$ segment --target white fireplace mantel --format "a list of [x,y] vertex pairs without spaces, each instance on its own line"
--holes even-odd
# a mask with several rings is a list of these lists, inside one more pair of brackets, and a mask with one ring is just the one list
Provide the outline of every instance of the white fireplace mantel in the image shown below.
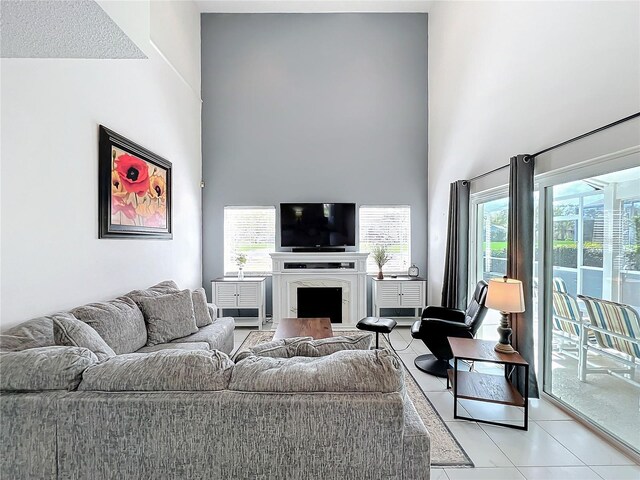
[[271,254],[273,265],[272,281],[273,299],[273,317],[276,322],[285,317],[297,317],[297,288],[312,287],[341,287],[343,296],[342,327],[353,327],[362,318],[366,316],[367,301],[366,296],[366,282],[367,278],[366,267],[368,253],[348,252],[319,252],[303,253],[277,252]]

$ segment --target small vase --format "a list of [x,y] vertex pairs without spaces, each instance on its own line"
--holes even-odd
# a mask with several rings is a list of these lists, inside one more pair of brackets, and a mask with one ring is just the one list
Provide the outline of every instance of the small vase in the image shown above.
[[239,280],[243,280],[244,278],[244,272],[242,268],[239,268],[238,273],[238,278]]
[[384,275],[381,269],[380,269],[377,275],[377,279],[380,280],[384,279]]

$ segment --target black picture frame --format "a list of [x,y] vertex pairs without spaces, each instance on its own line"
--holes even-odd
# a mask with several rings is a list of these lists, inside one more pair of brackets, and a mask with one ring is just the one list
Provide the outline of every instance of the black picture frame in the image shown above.
[[[99,238],[160,239],[172,239],[172,163],[100,124],[99,127]],[[136,163],[126,172],[122,172],[122,164],[116,169],[116,160],[124,157]],[[148,180],[139,180],[143,177],[138,168],[141,164],[139,159],[147,163],[146,176]],[[113,209],[119,210],[112,217]],[[152,174],[148,173],[153,166]],[[117,152],[123,152],[119,157]]]

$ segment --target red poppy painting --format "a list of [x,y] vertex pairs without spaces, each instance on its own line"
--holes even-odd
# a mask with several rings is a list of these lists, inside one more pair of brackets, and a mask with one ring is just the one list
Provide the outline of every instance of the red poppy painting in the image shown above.
[[171,166],[169,162],[113,132],[101,126],[100,131],[100,238],[124,237],[171,238],[170,182]]

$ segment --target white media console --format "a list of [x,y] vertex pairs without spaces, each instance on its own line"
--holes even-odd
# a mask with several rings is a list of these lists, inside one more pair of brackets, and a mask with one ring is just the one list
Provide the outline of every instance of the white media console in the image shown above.
[[369,253],[345,252],[321,252],[301,253],[277,252],[271,254],[273,265],[272,281],[273,297],[273,321],[278,321],[282,318],[298,316],[298,288],[314,288],[341,289],[342,322],[334,325],[334,327],[353,327],[361,318],[366,317],[367,309],[367,284],[366,261]]

